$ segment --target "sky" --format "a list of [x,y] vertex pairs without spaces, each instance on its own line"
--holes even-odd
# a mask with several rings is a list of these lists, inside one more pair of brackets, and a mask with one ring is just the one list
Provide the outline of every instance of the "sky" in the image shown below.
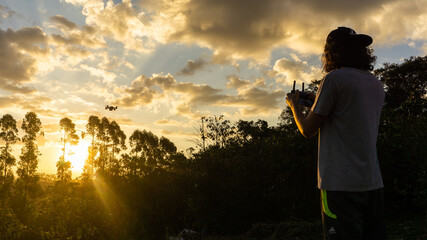
[[[94,115],[116,121],[128,137],[137,129],[151,131],[158,136],[165,136],[174,142],[180,152],[196,145],[197,129],[203,116],[223,116],[230,121],[263,119],[273,126],[277,124],[279,115],[285,107],[285,94],[290,91],[293,81],[308,83],[324,76],[320,59],[327,34],[339,26],[352,27],[356,32],[372,35],[374,53],[377,57],[376,69],[382,67],[384,63],[400,63],[411,56],[423,56],[427,54],[427,0],[360,0],[354,1],[328,0],[143,0],[0,0],[0,116],[11,114],[21,124],[25,113],[35,111],[42,120],[44,135],[37,140],[42,154],[39,165],[39,172],[56,173],[56,162],[61,154],[59,120],[66,116],[76,124],[78,133],[84,130],[89,116]],[[83,140],[74,150],[74,156],[84,157],[87,140]],[[74,160],[73,175],[78,175],[81,162]],[[105,110],[106,105],[119,106],[116,111]],[[20,149],[19,143],[15,148],[15,155],[19,157]]]

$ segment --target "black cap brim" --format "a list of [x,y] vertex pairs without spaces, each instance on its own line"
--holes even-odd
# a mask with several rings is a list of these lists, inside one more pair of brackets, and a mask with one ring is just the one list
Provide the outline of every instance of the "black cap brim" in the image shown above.
[[356,34],[354,35],[349,35],[350,39],[351,39],[357,43],[364,46],[368,46],[372,44],[373,42],[372,36],[371,38],[370,36],[363,34]]

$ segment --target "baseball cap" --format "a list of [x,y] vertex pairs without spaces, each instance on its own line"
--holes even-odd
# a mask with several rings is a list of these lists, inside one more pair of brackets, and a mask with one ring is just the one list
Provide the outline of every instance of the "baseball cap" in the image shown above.
[[346,27],[338,27],[338,28],[330,32],[327,37],[327,43],[335,42],[346,43],[350,43],[359,44],[363,46],[368,46],[372,44],[373,40],[370,36],[363,34],[357,34],[353,29]]

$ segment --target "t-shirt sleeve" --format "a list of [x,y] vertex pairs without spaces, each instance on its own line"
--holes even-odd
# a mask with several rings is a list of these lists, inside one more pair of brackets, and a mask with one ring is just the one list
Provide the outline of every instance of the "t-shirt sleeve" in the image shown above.
[[328,75],[321,81],[318,92],[317,92],[315,101],[311,109],[311,111],[320,115],[324,116],[328,116],[332,110],[336,102],[337,96],[337,89],[335,84],[334,83],[333,79]]

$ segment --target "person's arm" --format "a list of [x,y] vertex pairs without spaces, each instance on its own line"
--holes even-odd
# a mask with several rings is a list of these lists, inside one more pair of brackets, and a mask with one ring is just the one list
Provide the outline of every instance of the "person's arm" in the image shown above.
[[287,95],[286,102],[292,110],[294,118],[299,130],[304,137],[310,138],[316,135],[320,127],[322,126],[326,119],[326,117],[315,113],[311,111],[309,113],[306,117],[298,104],[299,94],[299,90],[294,93],[288,93]]

